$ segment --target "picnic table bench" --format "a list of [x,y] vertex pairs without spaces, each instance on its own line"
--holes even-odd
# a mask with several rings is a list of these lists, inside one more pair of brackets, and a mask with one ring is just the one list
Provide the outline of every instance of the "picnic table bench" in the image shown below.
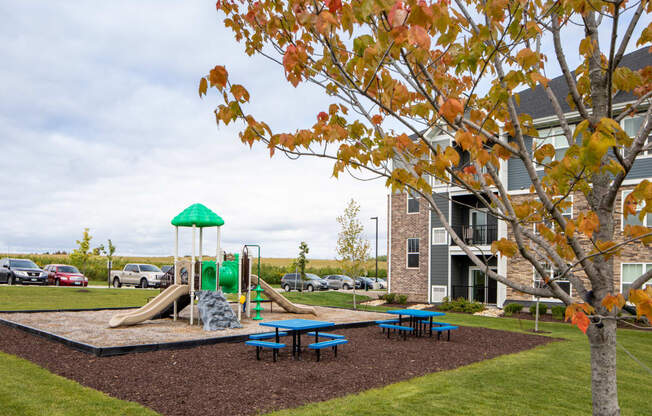
[[260,360],[260,351],[264,348],[268,348],[272,349],[273,353],[273,361],[276,362],[277,360],[278,350],[285,347],[286,345],[282,343],[271,342],[267,341],[255,340],[249,340],[245,341],[245,345],[254,346],[256,347],[256,356],[257,360]]
[[316,355],[317,361],[320,361],[320,352],[322,348],[332,347],[334,352],[334,356],[337,357],[337,346],[339,345],[348,343],[348,340],[340,338],[341,339],[335,339],[309,344],[308,348],[316,350]]

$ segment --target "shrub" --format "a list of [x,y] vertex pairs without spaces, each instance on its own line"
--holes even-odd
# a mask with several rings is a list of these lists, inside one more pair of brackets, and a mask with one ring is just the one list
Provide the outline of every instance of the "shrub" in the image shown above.
[[444,298],[444,302],[437,307],[441,310],[455,312],[474,313],[482,311],[486,308],[482,303],[469,301],[463,298],[459,298],[451,301],[447,298]]
[[407,300],[408,296],[406,295],[401,294],[396,296],[396,303],[403,305],[407,303]]
[[[548,309],[548,305],[544,304],[545,303],[540,303],[539,306],[539,315],[541,315],[546,314]],[[536,304],[534,304],[529,307],[529,311],[533,316],[536,315]]]
[[386,294],[381,296],[381,299],[385,300],[388,303],[395,303],[396,298],[396,294],[394,293],[388,293]]
[[507,316],[510,316],[515,313],[519,313],[523,310],[523,305],[516,303],[510,303],[504,307],[504,311]]
[[559,320],[563,320],[565,313],[566,307],[564,306],[552,306],[551,309],[552,314],[554,318]]

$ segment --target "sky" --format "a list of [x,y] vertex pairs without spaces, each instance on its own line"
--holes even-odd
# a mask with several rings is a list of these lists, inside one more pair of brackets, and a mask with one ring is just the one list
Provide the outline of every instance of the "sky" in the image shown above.
[[[284,80],[282,69],[258,57],[247,57],[222,24],[213,2],[154,1],[73,2],[0,1],[0,57],[0,146],[2,157],[0,180],[0,253],[15,253],[72,250],[86,226],[91,231],[93,247],[111,238],[119,255],[173,255],[174,230],[169,221],[190,204],[201,202],[226,220],[222,232],[222,248],[237,253],[245,243],[261,244],[263,257],[296,257],[301,240],[310,246],[309,258],[334,258],[338,229],[336,220],[352,197],[361,205],[360,219],[373,246],[376,225],[369,217],[379,216],[379,255],[386,254],[387,191],[382,181],[361,182],[341,174],[340,179],[331,178],[332,162],[312,159],[293,161],[282,155],[270,159],[267,148],[256,146],[251,150],[239,141],[237,128],[216,126],[213,110],[218,102],[214,94],[200,100],[197,92],[198,80],[217,64],[225,65],[234,81],[244,84],[252,94],[251,113],[261,115],[273,128],[291,130],[315,123],[317,113],[332,103],[316,89],[307,87],[294,88]],[[205,253],[215,253],[215,229],[206,229]],[[191,230],[181,230],[182,253],[190,254]]]
[[[332,162],[314,159],[292,161],[281,155],[270,158],[267,149],[259,145],[250,149],[239,141],[237,126],[216,126],[213,111],[218,102],[214,93],[200,99],[197,93],[198,80],[217,64],[226,66],[233,82],[244,84],[253,97],[247,111],[268,122],[274,130],[290,131],[314,124],[316,115],[334,101],[312,86],[304,85],[294,88],[285,81],[281,68],[261,57],[248,57],[224,27],[212,1],[113,1],[109,2],[0,0],[0,151],[2,155],[0,166],[0,254],[72,250],[86,227],[93,237],[91,247],[112,240],[119,255],[173,255],[174,230],[169,221],[186,207],[200,201],[225,219],[221,245],[229,252],[239,251],[244,243],[261,244],[264,257],[297,257],[299,242],[306,241],[310,248],[309,258],[334,258],[338,229],[336,220],[352,197],[361,205],[360,218],[373,248],[375,224],[369,217],[378,216],[379,255],[386,254],[387,218],[387,191],[382,180],[360,181],[344,175],[332,178]],[[580,27],[570,27],[563,44],[575,52],[583,34]],[[181,230],[181,254],[190,254],[191,231]],[[205,253],[215,252],[215,230],[206,230]],[[548,78],[559,74],[550,62],[545,65]],[[573,68],[580,60],[572,51],[567,58]],[[551,50],[548,41],[542,50]]]

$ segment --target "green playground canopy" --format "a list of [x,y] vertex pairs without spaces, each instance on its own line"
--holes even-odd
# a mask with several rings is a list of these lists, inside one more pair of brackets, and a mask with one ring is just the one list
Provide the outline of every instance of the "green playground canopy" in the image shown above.
[[184,210],[174,218],[171,221],[172,225],[179,226],[191,227],[194,225],[198,227],[211,227],[224,225],[224,220],[219,216],[201,203],[195,203]]

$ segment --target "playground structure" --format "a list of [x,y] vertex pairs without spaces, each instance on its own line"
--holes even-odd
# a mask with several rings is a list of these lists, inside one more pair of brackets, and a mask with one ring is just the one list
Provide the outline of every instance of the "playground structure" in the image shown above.
[[[225,293],[237,294],[239,300],[246,291],[246,317],[251,318],[252,300],[256,303],[254,320],[263,320],[260,315],[262,298],[261,292],[288,312],[300,314],[317,314],[315,308],[295,305],[260,278],[260,246],[247,244],[243,248],[242,253],[233,255],[229,260],[220,247],[221,229],[225,220],[203,205],[196,203],[187,208],[170,221],[175,228],[174,281],[151,301],[137,310],[115,314],[109,321],[109,326],[113,328],[121,326],[135,325],[146,320],[172,316],[175,322],[178,318],[180,310],[192,303],[198,290],[221,290]],[[216,227],[217,246],[215,260],[203,261],[203,229],[209,227]],[[179,227],[192,227],[192,250],[190,259],[179,258]],[[249,260],[248,247],[256,247],[258,252],[258,275],[251,274],[251,265]],[[256,298],[251,300],[251,285],[256,279]],[[196,261],[196,233],[199,227],[199,254]],[[190,325],[194,324],[194,307],[190,308]],[[237,307],[237,321],[242,319],[242,308]]]

